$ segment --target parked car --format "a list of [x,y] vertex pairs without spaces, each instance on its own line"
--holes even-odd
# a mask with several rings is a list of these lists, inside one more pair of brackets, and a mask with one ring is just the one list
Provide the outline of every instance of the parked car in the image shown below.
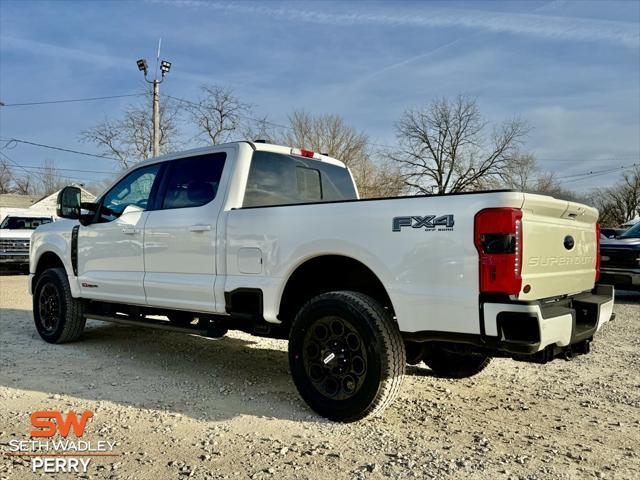
[[636,223],[635,225],[617,237],[612,239],[602,240],[600,249],[601,259],[601,273],[600,282],[606,284],[610,284],[622,289],[640,290],[640,223]]
[[637,217],[633,219],[629,221],[628,221],[621,225],[621,229],[622,228],[626,230],[633,226],[635,226],[639,221],[640,223],[640,218]]
[[628,228],[601,228],[601,234],[606,238],[614,238],[620,235],[625,232]]
[[36,214],[23,213],[17,214],[8,214],[0,223],[0,266],[11,266],[27,268],[29,263],[29,256],[30,240],[34,230],[41,225],[53,222],[53,217]]
[[[406,363],[424,362],[439,375],[460,378],[480,373],[495,356],[540,363],[588,352],[592,338],[613,313],[613,286],[593,286],[598,272],[598,211],[585,205],[512,190],[360,200],[351,173],[340,160],[306,150],[254,142],[238,142],[156,158],[138,164],[119,178],[96,203],[82,203],[78,187],[67,187],[60,192],[58,216],[68,219],[38,228],[32,242],[29,284],[36,330],[45,341],[58,344],[80,338],[87,318],[217,337],[232,329],[289,340],[289,367],[300,396],[318,413],[333,420],[353,421],[383,410],[398,393]],[[167,316],[169,321],[147,318],[154,315]]]

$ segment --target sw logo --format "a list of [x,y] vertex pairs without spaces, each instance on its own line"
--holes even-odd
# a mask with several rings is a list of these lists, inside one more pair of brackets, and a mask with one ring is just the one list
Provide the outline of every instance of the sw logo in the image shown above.
[[394,217],[392,223],[392,232],[401,232],[403,227],[410,227],[415,229],[422,228],[428,231],[437,229],[438,231],[451,230],[454,225],[454,215],[452,214],[445,215],[436,217],[435,215],[419,216],[406,216]]
[[52,437],[57,433],[66,438],[72,428],[76,437],[83,437],[85,427],[89,418],[93,416],[93,412],[87,411],[83,412],[79,419],[75,412],[70,411],[64,419],[60,411],[37,411],[32,413],[31,418],[32,426],[37,429],[31,431],[31,437]]

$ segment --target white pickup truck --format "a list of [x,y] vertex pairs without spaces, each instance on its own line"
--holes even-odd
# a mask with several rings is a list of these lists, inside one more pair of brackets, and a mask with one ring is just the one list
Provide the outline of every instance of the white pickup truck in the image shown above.
[[289,361],[294,382],[303,399],[318,413],[333,420],[353,421],[378,412],[391,403],[398,392],[406,365],[423,361],[438,375],[462,378],[480,372],[494,356],[541,363],[586,352],[594,335],[613,315],[613,287],[594,284],[599,272],[597,211],[590,207],[549,197],[505,191],[360,200],[349,170],[340,161],[311,151],[246,141],[169,155],[142,162],[123,174],[94,204],[82,203],[77,187],[67,187],[59,194],[58,216],[69,219],[42,226],[34,233],[30,254],[30,287],[36,328],[44,341],[58,343],[79,339],[87,318],[220,337],[230,328],[289,340]]
[[45,214],[41,214],[28,212],[23,210],[10,212],[4,217],[0,223],[0,267],[17,266],[26,269],[29,263],[29,246],[31,237],[35,229],[39,226],[54,221],[52,216]]

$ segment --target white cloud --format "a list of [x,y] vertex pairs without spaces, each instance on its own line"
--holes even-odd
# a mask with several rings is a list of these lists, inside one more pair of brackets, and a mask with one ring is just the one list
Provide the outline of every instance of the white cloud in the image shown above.
[[329,25],[371,25],[417,27],[457,27],[549,39],[586,42],[602,41],[630,48],[640,48],[640,28],[638,23],[601,20],[545,15],[478,11],[474,10],[430,10],[424,13],[391,14],[381,13],[327,13],[312,10],[295,8],[273,8],[247,3],[212,3],[200,0],[150,0],[154,3],[165,3],[173,5],[208,8],[231,13],[247,14],[299,22],[300,21]]
[[0,38],[0,46],[2,50],[18,50],[27,52],[31,54],[49,59],[54,58],[77,62],[85,62],[101,68],[119,68],[130,63],[129,59],[89,51],[75,48],[70,48],[24,38],[10,37],[4,36]]

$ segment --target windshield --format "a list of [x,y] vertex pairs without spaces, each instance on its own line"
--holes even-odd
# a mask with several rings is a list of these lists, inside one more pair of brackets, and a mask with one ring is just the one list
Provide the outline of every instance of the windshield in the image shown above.
[[0,225],[0,229],[27,229],[32,230],[36,229],[39,225],[50,223],[53,221],[51,217],[29,217],[7,216]]
[[626,231],[621,235],[620,234],[620,238],[640,238],[640,222],[638,222],[632,227]]

